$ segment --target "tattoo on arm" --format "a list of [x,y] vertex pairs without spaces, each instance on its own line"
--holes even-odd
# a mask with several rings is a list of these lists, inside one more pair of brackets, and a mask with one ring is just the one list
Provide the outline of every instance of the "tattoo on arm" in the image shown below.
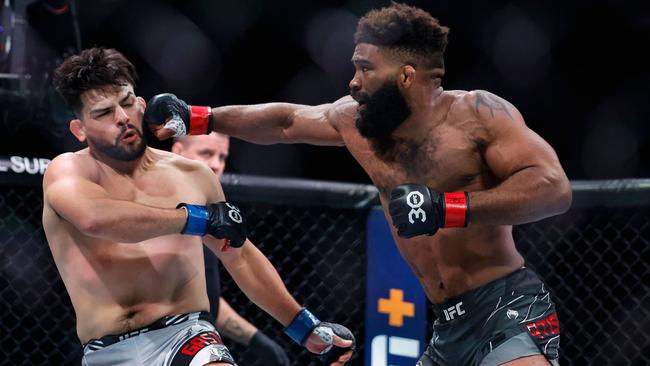
[[494,117],[495,111],[502,111],[506,113],[512,120],[513,118],[510,113],[508,104],[503,102],[500,98],[488,92],[478,90],[480,91],[476,91],[476,112],[480,114],[480,107],[483,106],[489,108],[492,117]]
[[223,327],[222,326],[220,330],[224,333],[224,335],[236,342],[240,344],[246,344],[250,338],[251,338],[252,334],[247,333],[240,325],[235,318],[230,317],[225,320]]

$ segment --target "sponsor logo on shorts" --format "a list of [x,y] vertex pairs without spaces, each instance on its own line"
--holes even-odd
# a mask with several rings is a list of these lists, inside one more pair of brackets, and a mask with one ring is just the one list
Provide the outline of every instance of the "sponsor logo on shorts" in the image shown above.
[[443,310],[445,317],[447,321],[452,320],[465,314],[466,312],[461,308],[463,304],[463,302],[461,301],[455,305]]
[[560,325],[555,312],[547,317],[541,320],[533,322],[527,323],[526,326],[530,334],[534,337],[538,339],[542,340],[558,335],[560,332]]
[[506,313],[507,318],[512,320],[517,319],[519,315],[518,311],[510,309],[508,309]]
[[216,356],[218,360],[231,359],[231,355],[225,347],[215,347],[210,349],[210,353],[215,356]]
[[181,353],[188,356],[193,356],[202,349],[208,345],[214,344],[223,345],[223,343],[220,337],[217,333],[213,332],[204,332],[188,340],[183,346],[181,350]]

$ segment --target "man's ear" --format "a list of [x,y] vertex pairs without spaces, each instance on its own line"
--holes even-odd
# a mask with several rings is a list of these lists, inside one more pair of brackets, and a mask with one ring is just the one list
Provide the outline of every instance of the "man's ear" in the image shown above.
[[82,143],[86,141],[86,137],[83,125],[80,119],[74,119],[69,122],[69,129],[72,134]]
[[182,143],[181,143],[177,141],[177,142],[174,143],[171,148],[171,152],[175,153],[176,154],[181,155],[182,151],[183,151],[183,147]]
[[399,85],[403,88],[409,88],[415,81],[416,72],[415,68],[411,65],[403,65],[400,69],[399,77],[398,79]]
[[146,102],[142,97],[138,96],[137,98],[136,96],[136,100],[139,105],[141,105],[141,106],[143,109],[146,108]]

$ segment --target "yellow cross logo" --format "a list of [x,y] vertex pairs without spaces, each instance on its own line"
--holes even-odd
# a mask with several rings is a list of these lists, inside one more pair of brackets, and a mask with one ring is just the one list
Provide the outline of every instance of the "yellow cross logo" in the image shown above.
[[414,303],[403,301],[404,295],[403,290],[397,289],[390,289],[389,299],[380,298],[378,301],[378,312],[389,315],[389,326],[399,327],[403,326],[404,316],[409,317],[414,317],[415,310],[414,307]]

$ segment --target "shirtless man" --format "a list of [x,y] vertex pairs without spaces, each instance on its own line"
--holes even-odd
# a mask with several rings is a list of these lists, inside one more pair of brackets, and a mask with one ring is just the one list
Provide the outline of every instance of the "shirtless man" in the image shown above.
[[[203,250],[205,267],[205,273],[208,296],[210,300],[210,312],[216,319],[216,327],[220,334],[246,347],[246,352],[256,356],[255,358],[265,360],[265,366],[289,366],[289,360],[284,349],[252,324],[237,313],[221,295],[221,286],[219,272],[219,261],[211,251],[204,246]],[[226,165],[226,159],[229,153],[229,136],[214,132],[208,135],[190,136],[184,136],[176,138],[171,148],[172,152],[189,159],[200,161],[206,164],[215,174],[215,179],[219,179],[223,173]]]
[[512,234],[512,225],[527,223],[565,212],[571,203],[570,185],[554,151],[541,137],[527,127],[520,113],[507,101],[486,91],[445,91],[441,86],[448,29],[422,9],[394,3],[388,7],[369,12],[358,23],[352,60],[356,71],[349,85],[351,95],[329,104],[310,106],[281,103],[213,108],[209,114],[200,116],[171,94],[155,96],[145,114],[145,119],[159,139],[187,131],[197,133],[208,128],[256,143],[304,143],[346,146],[378,188],[385,213],[395,227],[393,232],[398,248],[420,281],[438,317],[433,326],[433,337],[417,365],[545,365],[558,363],[559,325],[554,305],[546,288],[534,272],[524,267],[524,260],[516,249]]
[[343,365],[351,356],[352,334],[339,324],[322,323],[293,299],[270,262],[246,237],[246,231],[239,209],[225,202],[220,184],[205,165],[170,153],[147,147],[142,134],[142,118],[146,102],[134,94],[135,69],[118,51],[93,47],[67,59],[55,72],[54,85],[78,117],[70,122],[70,130],[77,139],[88,144],[88,148],[74,153],[65,153],[54,159],[45,174],[43,225],[53,256],[76,312],[78,336],[84,345],[83,365],[236,365],[206,313],[209,307],[205,284],[202,241],[216,254],[237,283],[250,299],[285,326],[288,335],[314,353],[323,353],[328,365]]

